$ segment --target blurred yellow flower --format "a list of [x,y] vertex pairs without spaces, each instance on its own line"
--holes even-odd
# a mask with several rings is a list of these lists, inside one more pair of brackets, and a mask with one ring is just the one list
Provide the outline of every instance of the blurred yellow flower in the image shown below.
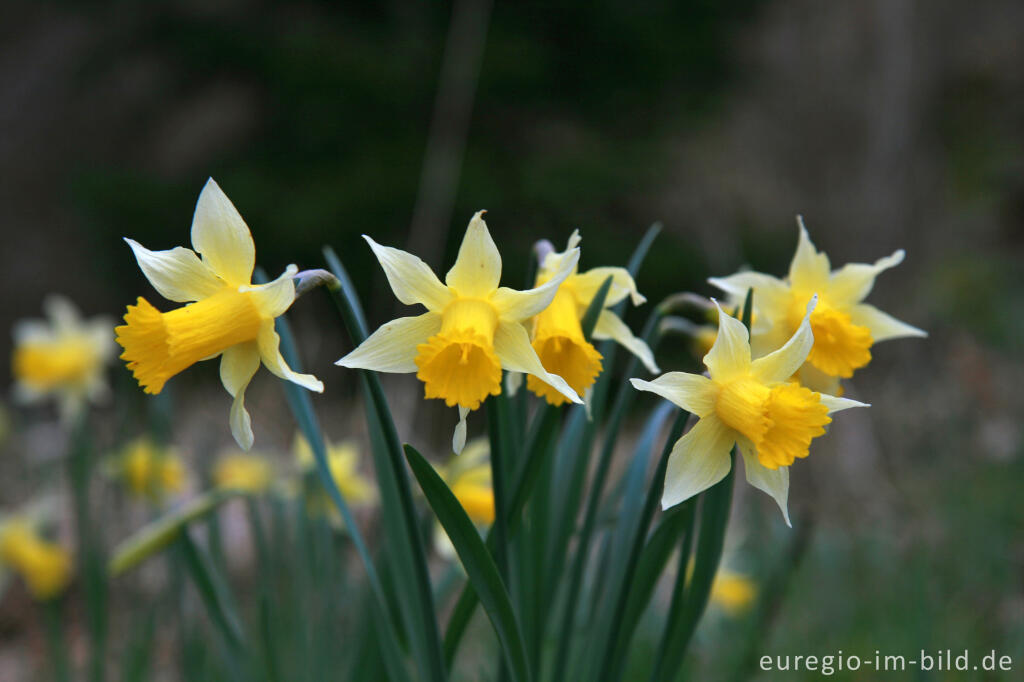
[[871,359],[871,348],[875,342],[901,337],[926,336],[926,332],[898,320],[863,301],[870,292],[878,275],[902,262],[905,254],[900,250],[871,264],[852,263],[832,272],[828,255],[815,249],[804,226],[802,218],[798,217],[799,241],[786,281],[757,272],[742,272],[725,278],[711,278],[709,282],[729,294],[733,301],[741,301],[749,289],[754,288],[754,309],[759,316],[752,328],[754,353],[761,356],[778,348],[797,330],[809,300],[817,294],[818,302],[810,321],[815,343],[799,373],[800,382],[814,390],[837,394],[840,378],[851,378],[855,370],[868,364]]
[[577,264],[579,249],[572,249],[562,260],[561,267],[544,285],[523,292],[500,286],[501,258],[480,212],[471,219],[455,262],[442,284],[427,264],[412,254],[380,245],[364,235],[383,268],[396,297],[406,305],[422,304],[428,311],[416,316],[396,319],[382,326],[336,365],[384,372],[413,373],[424,383],[425,397],[443,399],[448,406],[459,406],[460,420],[453,443],[455,451],[460,452],[465,441],[465,418],[468,411],[477,409],[486,397],[500,393],[502,369],[534,375],[573,402],[583,402],[562,377],[547,372],[532,346],[524,322],[549,306],[559,286]]
[[[650,349],[644,341],[635,337],[625,324],[610,308],[629,296],[635,306],[647,300],[637,292],[635,281],[626,269],[615,267],[599,267],[580,274],[575,264],[559,287],[550,305],[532,319],[532,344],[546,370],[563,378],[575,392],[582,396],[591,387],[602,370],[601,355],[584,337],[580,321],[604,280],[612,276],[612,284],[594,328],[593,338],[598,340],[613,339],[638,357],[652,374],[659,371]],[[542,286],[563,271],[566,258],[578,259],[579,232],[575,230],[570,237],[565,251],[549,253],[544,258],[537,275],[536,286]],[[560,405],[566,401],[565,395],[535,376],[527,377],[527,387],[553,405]]]
[[265,457],[255,454],[247,454],[238,452],[222,455],[215,464],[212,473],[213,482],[217,488],[242,491],[250,493],[258,494],[266,491],[272,482],[272,469],[270,463]]
[[14,393],[16,399],[23,402],[34,402],[53,395],[56,399],[61,416],[66,421],[74,419],[88,401],[105,397],[109,392],[104,376],[104,368],[113,351],[112,335],[110,331],[110,319],[103,317],[83,320],[74,305],[66,298],[53,295],[44,300],[44,308],[49,320],[24,320],[17,322],[13,330],[14,346],[12,361],[12,373],[16,382]]
[[739,445],[748,482],[776,499],[788,525],[788,467],[797,458],[807,457],[811,440],[823,434],[832,412],[865,405],[856,401],[818,393],[790,381],[791,376],[805,361],[814,341],[809,320],[817,300],[812,297],[796,333],[777,351],[752,361],[747,328],[719,308],[719,332],[712,348],[703,359],[711,377],[681,372],[670,372],[650,382],[634,378],[630,380],[636,389],[655,393],[697,416],[699,421],[673,446],[666,473],[662,504],[666,508],[684,501],[710,487],[725,477],[731,467],[730,453],[734,444]]
[[[489,443],[484,437],[469,442],[462,453],[453,457],[448,464],[438,469],[438,473],[448,486],[466,512],[467,516],[477,525],[485,527],[494,523],[495,509],[489,458]],[[435,523],[435,545],[439,553],[450,560],[456,558],[455,550],[440,523]]]
[[31,594],[39,600],[47,600],[60,594],[70,582],[72,567],[71,557],[63,547],[41,537],[31,523],[22,519],[14,519],[6,522],[0,528],[0,562],[9,567],[20,575],[25,582]]
[[[353,505],[364,505],[372,503],[376,499],[375,488],[372,482],[359,471],[359,453],[356,445],[346,440],[338,444],[327,443],[327,453],[328,467],[332,477],[346,501]],[[293,444],[293,455],[303,472],[315,471],[315,462],[312,450],[308,442],[300,433],[296,433]],[[321,501],[325,509],[329,508],[336,512],[332,503],[324,497]]]
[[123,483],[129,492],[134,496],[158,502],[166,497],[180,493],[184,490],[186,474],[184,462],[174,448],[159,446],[147,437],[141,437],[128,444],[116,458],[113,464],[113,472]]
[[244,406],[244,391],[262,362],[273,374],[319,393],[324,385],[312,375],[293,373],[281,355],[274,320],[289,308],[296,297],[293,279],[298,269],[292,264],[276,281],[262,285],[250,284],[255,261],[254,244],[248,227],[222,189],[210,178],[198,199],[190,235],[195,251],[182,247],[164,251],[150,251],[131,239],[127,239],[145,276],[159,293],[169,300],[189,304],[163,314],[140,296],[124,317],[126,324],[116,328],[118,343],[125,349],[121,356],[146,393],[158,394],[169,378],[200,361],[220,356],[220,376],[224,387],[234,398],[229,418],[232,435],[243,450],[251,449],[253,438],[250,417]]
[[710,596],[710,600],[731,615],[738,615],[749,609],[757,595],[757,585],[747,576],[724,569],[720,569],[714,579]]

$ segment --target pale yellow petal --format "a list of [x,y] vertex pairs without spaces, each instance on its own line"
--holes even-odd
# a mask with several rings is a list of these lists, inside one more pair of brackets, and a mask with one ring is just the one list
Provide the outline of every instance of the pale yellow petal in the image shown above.
[[582,404],[582,400],[562,378],[546,371],[532,346],[526,329],[519,322],[499,322],[494,339],[494,349],[504,369],[533,375],[548,384],[575,404]]
[[661,502],[663,509],[667,509],[691,498],[721,481],[728,473],[731,467],[730,451],[735,441],[735,433],[712,414],[701,419],[681,438],[676,442],[670,454],[665,477],[664,489]]
[[743,324],[723,311],[717,301],[715,301],[719,316],[719,331],[712,347],[702,360],[709,370],[711,378],[718,381],[727,380],[734,375],[747,373],[751,364],[748,330]]
[[252,291],[253,299],[259,308],[261,314],[268,319],[273,319],[285,313],[295,300],[295,289],[294,278],[298,271],[297,265],[290,264],[282,275],[272,282],[260,285],[239,287],[242,291]]
[[230,411],[229,422],[232,434],[240,447],[244,450],[250,450],[254,440],[250,417],[244,406],[244,394],[246,388],[260,365],[260,352],[256,342],[247,342],[227,348],[221,355],[220,372],[221,380],[225,388],[234,398]]
[[461,454],[466,444],[467,430],[467,417],[470,410],[459,405],[458,410],[459,418],[454,431],[452,444],[453,452],[457,455]]
[[703,417],[714,410],[715,394],[712,381],[705,376],[682,372],[670,372],[650,381],[633,378],[629,379],[632,385],[636,390],[651,392],[664,398],[681,408],[699,417]]
[[744,301],[748,291],[753,289],[754,293],[753,298],[754,308],[763,319],[774,318],[785,314],[789,301],[790,296],[788,288],[785,283],[773,276],[754,271],[745,271],[721,278],[709,278],[708,282],[728,294],[730,300],[740,302]]
[[594,329],[593,338],[597,340],[612,339],[624,347],[637,357],[653,375],[660,372],[650,348],[643,340],[635,336],[626,324],[610,310],[602,310],[599,316]]
[[535,288],[523,291],[514,290],[506,287],[502,287],[496,290],[489,300],[497,310],[501,320],[511,322],[519,322],[529,319],[548,307],[556,294],[559,287],[571,273],[578,262],[580,253],[577,248],[568,253],[561,261],[559,269],[552,278],[540,286]]
[[811,292],[821,292],[827,286],[831,271],[830,263],[827,255],[818,252],[811,241],[801,216],[797,216],[797,220],[799,228],[799,243],[789,270],[789,280],[794,289]]
[[462,296],[481,298],[486,298],[497,289],[500,280],[502,264],[500,255],[482,217],[485,211],[479,211],[471,219],[463,240],[455,263],[446,276],[446,284]]
[[751,372],[754,377],[767,384],[785,381],[789,380],[804,363],[814,343],[814,339],[809,320],[810,316],[817,304],[817,296],[813,296],[808,303],[805,315],[798,329],[788,341],[779,349],[765,356],[755,360],[751,364]]
[[355,349],[335,363],[340,366],[384,372],[401,373],[417,372],[418,368],[414,361],[417,354],[417,346],[424,343],[441,329],[442,314],[434,312],[428,312],[418,316],[399,318],[384,324]]
[[902,250],[898,250],[889,256],[877,260],[874,264],[852,263],[844,266],[832,274],[825,290],[822,292],[833,305],[851,305],[860,302],[869,294],[878,275],[885,270],[900,264],[904,259],[906,253]]
[[249,285],[255,262],[255,248],[250,231],[235,207],[214,180],[210,177],[201,193],[196,206],[191,231],[191,237],[193,246],[213,272],[231,286]]
[[311,391],[318,392],[323,392],[323,384],[314,375],[297,373],[290,369],[279,351],[280,339],[275,330],[272,322],[268,321],[261,327],[258,338],[259,351],[263,364],[274,374],[280,378],[290,381]]
[[223,288],[225,284],[210,268],[205,265],[193,251],[184,247],[178,247],[163,251],[150,251],[132,239],[124,238],[131,248],[144,275],[160,295],[169,300],[184,303],[197,301],[210,296]]
[[597,267],[572,277],[572,283],[581,301],[586,305],[592,300],[601,286],[608,277],[612,276],[612,283],[605,302],[605,307],[615,305],[629,296],[633,305],[637,306],[643,304],[647,299],[638,292],[634,279],[625,268],[617,267]]
[[899,320],[869,304],[858,304],[849,310],[852,322],[857,325],[868,327],[871,332],[872,339],[876,342],[897,338],[910,337],[928,337],[927,332]]
[[738,440],[738,445],[744,461],[744,467],[746,479],[750,485],[766,493],[776,501],[782,513],[787,526],[792,527],[788,510],[789,467],[781,466],[775,469],[770,469],[761,464],[752,443],[743,437]]
[[870,407],[870,404],[868,404],[854,400],[826,394],[819,394],[820,402],[828,408],[829,414],[847,409],[858,407]]
[[67,297],[57,294],[50,294],[43,300],[43,309],[50,320],[57,335],[61,335],[78,331],[82,325],[82,317],[76,306]]
[[407,305],[423,304],[430,311],[441,312],[453,297],[451,290],[439,280],[430,267],[418,257],[402,250],[378,244],[367,235],[363,235],[381,264],[390,285],[398,300]]

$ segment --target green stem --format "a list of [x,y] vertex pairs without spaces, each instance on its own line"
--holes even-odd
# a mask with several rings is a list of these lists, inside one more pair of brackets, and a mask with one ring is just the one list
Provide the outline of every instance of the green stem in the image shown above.
[[43,616],[47,639],[49,654],[53,668],[54,678],[57,682],[67,682],[70,678],[69,664],[67,656],[67,646],[64,631],[62,612],[63,599],[55,598],[43,603]]

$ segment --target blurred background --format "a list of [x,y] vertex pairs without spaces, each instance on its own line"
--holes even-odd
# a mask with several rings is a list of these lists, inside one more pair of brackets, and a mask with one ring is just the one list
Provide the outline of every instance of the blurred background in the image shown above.
[[[639,287],[652,303],[677,290],[713,294],[705,279],[746,265],[782,276],[795,247],[797,212],[836,266],[907,249],[906,263],[882,276],[869,301],[931,334],[929,339],[884,342],[848,389],[852,397],[870,396],[872,409],[842,414],[812,457],[793,468],[794,531],[783,528],[769,499],[738,485],[731,554],[734,567],[758,576],[791,549],[793,532],[809,534],[758,653],[895,652],[948,648],[1009,654],[1024,667],[1024,428],[1024,354],[1024,5],[1016,0],[823,2],[796,0],[589,2],[384,2],[44,2],[7,1],[0,13],[0,329],[41,313],[41,301],[51,291],[68,295],[89,315],[119,316],[140,295],[168,310],[141,275],[123,236],[157,250],[187,244],[194,203],[208,175],[216,178],[253,230],[259,263],[274,277],[289,263],[320,268],[322,245],[334,246],[354,278],[373,327],[399,310],[360,234],[418,253],[439,272],[447,270],[471,213],[482,208],[505,261],[504,283],[522,288],[532,243],[546,237],[561,246],[575,227],[583,234],[583,267],[622,264],[647,226],[660,220],[665,228],[639,277]],[[316,404],[331,438],[362,438],[361,411],[349,409],[357,385],[331,363],[351,348],[325,297],[315,293],[297,301],[292,314],[309,369],[328,384]],[[228,399],[210,362],[171,381],[175,441],[201,471],[204,456],[228,444]],[[14,408],[5,397],[9,427],[0,468],[0,508],[16,508],[33,495],[19,477],[35,462],[60,457],[64,446],[50,410]],[[9,589],[0,603],[0,678],[30,669],[43,650],[24,595]],[[404,432],[441,451],[454,421],[453,411],[419,404],[415,379],[402,375],[385,383]],[[247,394],[259,448],[287,450],[293,430],[279,385],[262,371]],[[118,399],[95,413],[108,441],[137,434],[147,401],[121,365],[112,370]],[[729,636],[751,623],[711,619],[690,664],[713,680],[727,675]],[[662,369],[692,369],[693,361],[667,347]],[[640,308],[626,317],[635,329],[647,314]],[[3,333],[0,354],[10,358],[11,336]],[[10,365],[2,364],[2,384],[10,386]]]

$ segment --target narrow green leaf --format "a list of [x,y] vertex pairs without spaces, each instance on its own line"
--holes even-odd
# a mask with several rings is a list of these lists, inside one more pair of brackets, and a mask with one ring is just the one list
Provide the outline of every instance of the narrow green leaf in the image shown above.
[[232,606],[226,587],[213,572],[210,561],[193,541],[186,528],[178,536],[186,566],[192,578],[209,615],[222,634],[233,653],[237,655],[245,650],[245,639],[240,622]]

